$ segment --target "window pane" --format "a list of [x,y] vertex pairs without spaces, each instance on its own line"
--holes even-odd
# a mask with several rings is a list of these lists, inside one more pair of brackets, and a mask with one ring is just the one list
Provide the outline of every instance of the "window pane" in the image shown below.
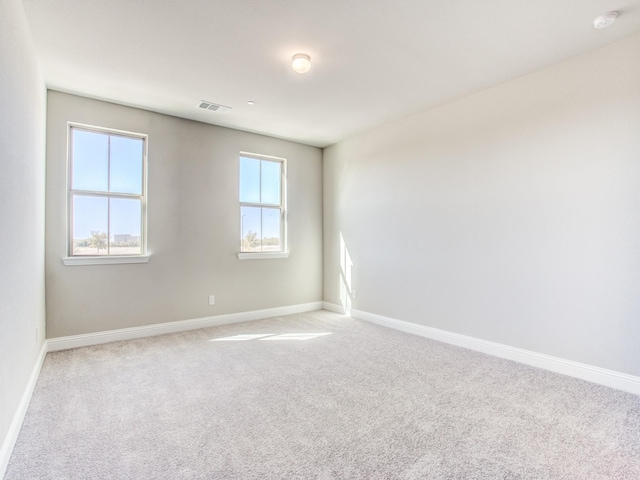
[[104,191],[108,191],[108,135],[100,133],[79,130],[75,128],[71,130],[72,134],[72,188],[81,190]]
[[281,242],[280,238],[281,234],[280,223],[280,209],[266,208],[262,208],[262,252],[270,252],[281,251]]
[[141,202],[137,199],[129,199],[111,198],[110,225],[110,232],[111,236],[110,241],[110,254],[115,255],[137,255],[142,253],[141,248]]
[[260,240],[262,236],[261,219],[261,208],[255,207],[241,207],[241,252],[257,252],[261,251],[261,244]]
[[240,201],[250,203],[260,203],[260,160],[250,158],[240,157]]
[[107,255],[108,217],[108,200],[105,198],[86,196],[74,195],[72,204],[73,212],[72,224],[73,228],[72,251],[73,255]]
[[118,136],[110,136],[110,191],[115,192],[135,194],[142,194],[143,147],[143,140]]
[[280,194],[281,164],[280,162],[266,161],[262,161],[261,184],[261,203],[280,205]]

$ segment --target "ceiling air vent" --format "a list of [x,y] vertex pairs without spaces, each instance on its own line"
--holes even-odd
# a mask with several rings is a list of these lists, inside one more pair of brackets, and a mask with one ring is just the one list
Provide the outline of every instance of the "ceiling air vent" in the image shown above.
[[202,100],[198,105],[198,107],[204,109],[214,111],[220,113],[225,113],[232,109],[229,107]]

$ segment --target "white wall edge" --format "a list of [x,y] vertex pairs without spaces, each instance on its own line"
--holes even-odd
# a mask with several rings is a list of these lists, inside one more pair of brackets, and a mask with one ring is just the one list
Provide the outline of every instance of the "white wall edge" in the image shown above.
[[323,305],[322,301],[318,302],[235,313],[178,321],[105,331],[48,339],[48,352],[57,351],[124,340],[153,336],[184,331],[250,321],[322,309]]
[[37,359],[34,365],[29,379],[17,408],[10,426],[0,449],[0,479],[4,478],[9,461],[20,431],[29,405],[48,349],[46,339],[41,348]]
[[323,304],[323,309],[329,311],[336,313],[343,314],[345,314],[345,308],[341,305],[328,302],[322,302]]
[[598,367],[540,353],[442,330],[363,311],[352,309],[350,313],[352,317],[383,326],[469,349],[570,376],[634,394],[640,395],[640,377]]

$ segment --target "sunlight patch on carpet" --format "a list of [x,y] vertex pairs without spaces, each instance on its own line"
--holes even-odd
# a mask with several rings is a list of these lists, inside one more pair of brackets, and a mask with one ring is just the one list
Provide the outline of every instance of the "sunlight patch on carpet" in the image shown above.
[[277,335],[273,334],[240,334],[227,337],[223,337],[209,340],[212,342],[225,341],[237,341],[260,340],[293,340],[304,341],[332,334],[334,332],[322,332],[320,333],[299,333],[281,334]]

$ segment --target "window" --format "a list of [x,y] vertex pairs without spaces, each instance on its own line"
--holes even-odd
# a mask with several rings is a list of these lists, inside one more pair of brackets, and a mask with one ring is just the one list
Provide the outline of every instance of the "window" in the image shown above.
[[241,225],[240,252],[239,258],[284,257],[286,250],[286,163],[284,159],[240,152],[240,184],[239,188]]
[[[69,135],[68,224],[69,228],[68,254],[70,262],[65,264],[92,263],[124,263],[128,257],[145,256],[145,217],[146,207],[145,188],[146,166],[146,135],[69,124]],[[107,259],[120,257],[120,261],[102,261],[92,262],[72,261],[83,257],[88,258],[102,257]]]

